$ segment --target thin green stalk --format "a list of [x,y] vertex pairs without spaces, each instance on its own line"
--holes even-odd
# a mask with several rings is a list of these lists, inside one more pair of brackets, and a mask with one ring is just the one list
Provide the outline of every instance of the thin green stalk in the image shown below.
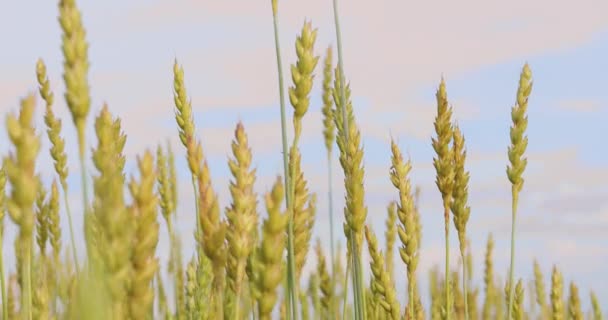
[[23,267],[24,271],[26,290],[24,297],[26,305],[25,306],[25,314],[28,320],[33,320],[32,304],[33,306],[32,299],[32,280],[31,282],[32,276],[31,272],[32,262],[32,242],[30,238],[27,244],[26,252],[26,256]]
[[[197,183],[196,178],[193,174],[192,177],[192,184],[194,195],[196,219],[197,223],[195,223],[196,227],[195,234],[195,238],[198,240],[201,235],[199,219],[200,212],[199,211],[199,200],[198,202],[199,196],[197,190]],[[200,246],[197,246],[197,259],[200,258]]]
[[[356,314],[362,319],[366,316],[366,311],[365,294],[362,288],[362,278],[361,263],[356,241],[351,233],[351,248],[353,256],[353,279],[355,294],[355,301],[359,301],[355,304]],[[348,135],[348,125],[346,107],[346,99],[345,94],[343,54],[338,11],[338,5],[337,0],[333,0],[333,7],[337,42],[338,54],[338,65],[340,76],[340,98],[342,110],[344,132]],[[347,136],[345,140],[349,140]]]
[[[278,19],[277,0],[272,0],[273,14],[273,22],[275,47],[277,62],[279,86],[281,121],[283,159],[285,185],[289,187],[291,178],[289,174],[287,134],[286,123],[284,89],[283,72],[281,59],[278,26]],[[290,209],[288,223],[288,265],[287,272],[288,288],[287,293],[288,297],[287,306],[287,313],[292,317],[289,319],[298,320],[295,286],[295,268],[294,245],[294,238],[293,213]],[[286,192],[285,196],[286,200],[287,208],[291,208],[291,192]]]
[[467,266],[464,252],[462,250],[461,254],[461,258],[463,263],[463,286],[464,306],[465,320],[469,320],[469,312],[468,308],[467,289]]
[[75,243],[75,239],[73,230],[73,226],[71,216],[71,212],[68,199],[67,192],[66,188],[63,188],[63,192],[66,211],[68,218],[69,228],[72,247],[72,251],[74,259],[75,268],[77,273],[79,272],[79,265]]
[[[2,298],[2,310],[3,318],[1,319],[8,319],[8,307],[6,291],[6,287],[4,275],[3,253],[2,246],[3,248],[3,242],[1,237],[0,239],[0,286]],[[1,211],[4,208],[0,208]]]
[[347,261],[347,267],[344,279],[343,288],[344,286],[343,293],[343,297],[342,316],[343,320],[347,319],[346,318],[346,313],[348,293],[348,282],[349,274],[351,270],[351,263]]
[[517,210],[518,198],[518,191],[514,185],[512,188],[512,220],[511,241],[510,260],[509,281],[510,285],[509,296],[508,315],[507,320],[512,319],[512,313],[514,297],[514,291],[515,285],[513,285],[514,276],[515,254],[515,227]]
[[[331,153],[328,152],[327,158],[328,164],[328,203],[329,207],[330,241],[330,250],[332,262],[332,288],[335,288],[335,277],[334,275],[336,268],[334,245],[334,234],[333,211],[333,207],[332,176]],[[334,309],[332,302],[331,309]],[[330,310],[330,313],[333,314],[333,310]]]

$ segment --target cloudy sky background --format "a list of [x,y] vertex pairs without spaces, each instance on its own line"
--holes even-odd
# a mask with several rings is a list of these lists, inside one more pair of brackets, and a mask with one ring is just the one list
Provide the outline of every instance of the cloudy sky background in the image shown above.
[[[608,152],[606,148],[608,97],[605,74],[608,69],[608,2],[599,0],[563,1],[513,1],[502,3],[473,0],[462,3],[419,3],[390,0],[374,1],[352,0],[341,2],[345,70],[352,87],[356,115],[364,137],[368,220],[379,235],[384,231],[385,207],[397,194],[388,179],[391,134],[413,161],[412,182],[422,188],[423,246],[419,271],[426,295],[427,269],[443,261],[443,226],[440,196],[434,184],[433,153],[430,143],[436,110],[434,93],[442,75],[446,79],[449,100],[467,140],[468,168],[471,172],[470,201],[472,212],[468,228],[475,260],[475,280],[481,286],[484,244],[489,232],[496,240],[495,267],[504,276],[508,268],[510,220],[510,186],[505,174],[510,116],[521,68],[527,61],[533,70],[534,86],[529,107],[529,161],[518,221],[516,276],[531,279],[533,258],[539,259],[548,282],[551,265],[558,265],[568,282],[574,278],[580,287],[584,306],[588,306],[588,291],[593,287],[603,301],[608,301],[606,266],[608,262],[608,185]],[[226,163],[235,123],[242,120],[249,135],[258,172],[257,192],[268,191],[276,175],[282,173],[277,82],[270,1],[148,1],[79,1],[90,45],[90,81],[93,100],[90,121],[106,101],[114,114],[121,117],[127,137],[128,174],[135,173],[134,156],[169,140],[178,155],[180,183],[179,229],[188,258],[193,250],[193,199],[182,146],[178,142],[172,102],[172,65],[175,58],[184,66],[187,89],[192,99],[198,135],[202,140],[223,206],[228,205],[228,169]],[[82,229],[80,189],[74,130],[62,97],[60,31],[56,2],[24,0],[5,5],[0,13],[0,114],[17,111],[19,98],[36,90],[35,63],[40,56],[46,61],[56,100],[56,111],[62,118],[69,152],[71,204],[78,235]],[[320,199],[315,234],[328,243],[326,163],[322,135],[320,87],[318,82],[313,92],[311,108],[304,121],[302,146],[304,173]],[[295,61],[293,40],[307,18],[320,30],[315,49],[320,56],[335,39],[330,1],[313,0],[307,1],[280,1],[280,26],[284,69],[289,82],[288,66]],[[54,178],[45,134],[38,168],[48,183]],[[16,229],[9,225],[3,252],[10,270],[14,270],[12,240]],[[342,176],[336,159],[334,184],[336,208],[342,208]],[[5,155],[9,148],[3,121],[0,127],[0,153]],[[159,254],[167,257],[167,240],[163,226]],[[87,138],[89,147],[96,143],[92,129]],[[37,120],[42,134],[42,112],[40,107]],[[62,221],[67,246],[67,220]],[[457,267],[457,252],[453,251],[453,267]],[[80,241],[78,251],[85,254],[84,243]],[[405,268],[396,258],[396,270]],[[406,280],[397,279],[401,291]],[[315,259],[311,256],[308,267],[313,267]],[[452,236],[453,250],[458,239]],[[335,232],[343,239],[340,227]],[[341,209],[335,211],[341,221]]]

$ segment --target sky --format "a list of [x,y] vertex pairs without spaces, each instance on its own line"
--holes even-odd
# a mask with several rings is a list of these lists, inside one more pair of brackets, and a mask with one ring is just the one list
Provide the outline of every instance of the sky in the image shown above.
[[[585,308],[589,290],[593,288],[608,309],[608,278],[604,270],[608,262],[608,152],[606,148],[608,105],[605,74],[608,69],[608,2],[600,0],[566,1],[562,0],[434,2],[344,0],[340,2],[345,72],[352,88],[355,113],[363,136],[366,201],[369,211],[367,220],[382,241],[387,204],[398,195],[389,180],[391,136],[412,161],[412,183],[420,187],[423,230],[420,272],[424,295],[430,267],[443,264],[444,246],[441,198],[435,185],[431,141],[436,110],[435,91],[443,76],[454,115],[465,136],[468,155],[466,167],[471,173],[469,203],[472,209],[468,230],[474,255],[476,283],[481,286],[484,247],[489,233],[495,237],[495,265],[503,280],[508,268],[511,212],[510,187],[506,174],[510,117],[522,65],[530,63],[534,84],[529,104],[528,165],[518,213],[516,275],[528,281],[532,276],[532,261],[537,258],[548,282],[551,267],[557,264],[568,282],[574,279],[579,286]],[[104,1],[79,1],[89,44],[92,103],[87,140],[90,148],[96,143],[91,121],[106,102],[113,114],[120,116],[126,135],[127,175],[136,174],[134,157],[168,142],[177,153],[180,184],[178,224],[187,259],[193,251],[193,196],[174,117],[172,65],[176,58],[184,68],[187,89],[192,102],[197,130],[210,165],[213,181],[223,207],[229,205],[228,184],[230,176],[226,162],[236,122],[242,121],[249,136],[258,177],[255,189],[261,197],[282,170],[278,86],[270,1],[112,0]],[[56,2],[25,0],[6,3],[0,13],[0,115],[18,111],[19,98],[36,91],[35,62],[40,57],[46,62],[68,150],[70,200],[77,232],[83,229],[75,134],[63,97],[61,38]],[[318,193],[319,203],[315,233],[328,249],[329,236],[327,166],[322,130],[320,81],[323,73],[319,63],[301,141],[304,172],[312,192]],[[306,20],[319,30],[314,52],[323,57],[327,46],[336,46],[331,1],[291,1],[279,0],[280,43],[287,87],[291,85],[288,66],[295,62],[294,39]],[[41,100],[36,118],[43,143],[37,169],[48,184],[55,178],[43,129]],[[343,177],[334,151],[332,166],[335,215],[342,222]],[[10,270],[14,270],[12,241],[6,239],[3,252]],[[0,126],[0,155],[10,150],[3,119]],[[167,236],[161,231],[158,255],[168,257]],[[457,268],[457,246],[453,245],[451,262]],[[62,215],[65,243],[68,244],[66,218]],[[14,226],[9,226],[4,238],[15,236]],[[404,277],[396,280],[401,292],[406,283]],[[85,255],[84,242],[79,241],[78,253]],[[396,256],[396,270],[406,270]],[[341,226],[334,229],[344,244]],[[315,268],[313,253],[306,268]],[[451,244],[458,243],[452,226]]]

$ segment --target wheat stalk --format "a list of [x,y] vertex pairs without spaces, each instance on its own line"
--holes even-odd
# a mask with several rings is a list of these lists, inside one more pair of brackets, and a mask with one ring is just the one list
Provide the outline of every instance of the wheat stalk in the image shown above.
[[[507,176],[512,185],[511,191],[512,195],[512,219],[511,242],[511,254],[509,274],[510,281],[514,282],[515,254],[515,231],[518,200],[524,183],[523,174],[527,164],[527,159],[523,157],[527,147],[528,139],[524,136],[528,122],[526,113],[528,104],[528,99],[532,89],[532,75],[528,64],[525,64],[521,72],[517,94],[516,103],[511,112],[511,116],[513,124],[510,130],[510,136],[511,144],[508,149],[508,154],[510,165],[507,166]],[[514,287],[511,287],[509,294],[508,315],[507,319],[511,319],[511,313],[514,295]]]
[[86,32],[83,25],[80,13],[76,5],[75,0],[61,0],[59,3],[59,22],[63,32],[62,39],[62,49],[64,58],[64,62],[63,66],[64,70],[63,77],[66,89],[64,96],[77,131],[80,163],[81,167],[81,178],[84,210],[86,215],[89,208],[88,191],[85,160],[86,144],[85,134],[86,120],[90,110],[91,101],[88,80],[88,71],[89,67],[88,54],[88,45],[86,41]]
[[492,308],[493,296],[495,295],[494,280],[494,272],[492,256],[494,246],[494,242],[492,234],[488,234],[484,263],[485,266],[484,271],[485,298],[482,312],[482,319],[487,320],[491,319],[492,312]]
[[[458,235],[461,256],[463,263],[463,269],[466,270],[468,265],[465,258],[466,244],[466,227],[470,214],[470,208],[468,205],[468,190],[469,174],[465,169],[466,156],[465,143],[465,139],[458,126],[453,126],[453,148],[452,152],[454,167],[454,178],[452,190],[452,199],[451,208],[453,215],[453,219]],[[463,283],[465,319],[469,319],[468,309],[467,272],[463,272]]]
[[450,303],[449,266],[449,214],[454,180],[453,153],[449,146],[452,140],[453,132],[451,119],[452,111],[448,104],[446,86],[443,77],[436,94],[437,104],[437,114],[434,124],[435,130],[437,137],[432,139],[432,145],[437,155],[432,161],[437,173],[436,184],[442,196],[444,212],[445,228],[445,253],[446,305],[443,311],[447,320],[451,320],[452,307]]

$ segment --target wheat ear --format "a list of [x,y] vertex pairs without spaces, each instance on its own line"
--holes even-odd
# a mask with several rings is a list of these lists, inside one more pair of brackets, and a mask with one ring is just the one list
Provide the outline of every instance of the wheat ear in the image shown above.
[[255,169],[251,169],[252,156],[244,126],[239,122],[235,131],[235,137],[232,143],[232,151],[234,158],[229,160],[228,163],[233,179],[230,184],[230,191],[232,198],[232,205],[226,209],[226,214],[228,226],[226,237],[228,245],[228,257],[226,270],[228,275],[230,287],[236,298],[234,314],[236,318],[240,313],[241,295],[247,261],[254,247],[254,234],[258,219],[256,195],[253,190],[255,179]]
[[81,171],[81,178],[84,210],[86,215],[89,208],[87,177],[86,162],[85,163],[86,142],[85,135],[86,119],[90,110],[91,101],[88,80],[89,61],[88,60],[88,44],[86,41],[86,32],[83,25],[80,13],[76,5],[76,0],[61,0],[59,3],[59,22],[63,32],[62,39],[62,49],[64,58],[64,62],[63,66],[64,70],[63,77],[66,89],[64,96],[72,117],[73,122],[77,130]]
[[593,318],[595,320],[601,320],[603,319],[601,307],[596,295],[593,291],[590,292],[591,304],[592,302]]
[[21,267],[21,272],[25,279],[21,284],[21,318],[26,319],[32,319],[32,287],[31,274],[33,242],[34,216],[33,206],[35,202],[39,183],[35,175],[35,164],[40,146],[40,142],[33,126],[33,118],[35,106],[35,99],[33,95],[29,95],[21,101],[20,112],[18,116],[11,114],[6,118],[6,126],[9,138],[15,148],[14,153],[10,153],[8,157],[4,159],[6,173],[12,188],[7,204],[7,208],[11,218],[19,227],[19,233],[17,243],[20,248],[18,256],[24,262]]
[[[340,150],[340,162],[344,172],[344,184],[346,191],[346,206],[344,210],[345,220],[344,229],[353,261],[352,268],[355,305],[355,318],[360,319],[365,318],[365,294],[363,284],[363,278],[361,258],[361,249],[364,225],[367,215],[367,208],[365,204],[365,200],[363,183],[364,179],[363,154],[363,149],[361,145],[361,133],[356,124],[352,103],[350,99],[350,89],[347,84],[343,90],[341,86],[344,82],[338,69],[335,74],[333,98],[335,105],[334,119],[337,130],[337,143]],[[341,92],[343,92],[345,99],[343,99]]]
[[54,114],[52,107],[54,100],[54,95],[50,88],[50,82],[46,73],[46,66],[41,58],[39,59],[36,66],[36,73],[39,86],[39,92],[41,96],[46,103],[46,110],[44,118],[47,129],[47,135],[51,144],[50,153],[54,163],[55,171],[59,177],[64,195],[64,203],[68,219],[72,252],[76,270],[79,269],[78,259],[77,255],[70,208],[67,197],[68,191],[67,178],[68,174],[67,161],[67,155],[65,151],[65,142],[61,135],[62,122]]
[[432,161],[437,173],[436,184],[442,196],[444,213],[445,227],[445,274],[446,284],[445,301],[446,305],[443,311],[447,320],[451,320],[452,307],[450,303],[449,266],[449,218],[450,206],[452,195],[454,175],[453,158],[453,152],[450,147],[453,135],[452,122],[451,123],[452,110],[448,103],[446,87],[444,79],[442,79],[436,94],[437,104],[437,114],[434,124],[435,130],[437,137],[432,139],[432,145],[437,155]]
[[540,266],[536,260],[534,260],[534,284],[536,295],[536,303],[539,305],[542,318],[548,318],[548,312],[546,298],[546,291],[544,283],[543,276]]
[[581,308],[579,293],[578,287],[576,286],[574,282],[571,282],[570,285],[569,299],[568,308],[569,318],[573,320],[583,320],[584,318]]
[[551,319],[556,320],[564,320],[565,316],[565,313],[563,301],[563,277],[559,270],[554,266],[552,273],[551,282],[551,289],[550,296],[552,311]]
[[[522,190],[524,181],[523,174],[527,164],[527,159],[523,157],[527,147],[528,140],[525,134],[528,122],[527,113],[528,99],[532,89],[532,75],[528,64],[524,64],[520,77],[515,106],[512,107],[511,116],[513,124],[510,129],[510,136],[511,144],[508,149],[508,156],[510,164],[507,167],[507,176],[512,185],[511,191],[512,195],[512,219],[511,242],[511,254],[509,274],[510,281],[514,282],[515,254],[515,229],[519,194]],[[513,302],[514,294],[514,289],[512,286],[509,293],[508,316],[507,320],[511,318],[511,306]]]
[[470,208],[468,205],[468,192],[469,172],[465,170],[466,154],[464,137],[458,126],[453,126],[453,148],[452,152],[454,169],[454,178],[452,192],[452,197],[451,210],[453,214],[453,221],[458,234],[460,253],[464,265],[463,280],[464,301],[465,319],[469,320],[468,308],[467,271],[467,262],[465,258],[466,246],[466,227],[470,214]]
[[136,160],[140,175],[139,183],[132,178],[129,188],[134,203],[130,208],[135,221],[134,244],[131,259],[133,271],[133,278],[130,287],[129,308],[131,319],[146,319],[153,309],[154,291],[152,283],[154,275],[158,268],[158,260],[155,256],[156,247],[158,243],[159,231],[159,225],[157,219],[157,211],[158,199],[154,191],[156,176],[154,164],[154,156],[147,150],[142,157]]
[[384,258],[382,252],[379,252],[377,240],[375,236],[367,225],[365,229],[365,234],[371,259],[370,266],[373,275],[372,286],[372,291],[377,298],[380,305],[386,312],[390,319],[395,320],[400,319],[400,307],[396,295],[396,291],[394,287],[394,281],[390,277],[384,266]]
[[95,121],[95,128],[98,141],[97,147],[93,152],[93,161],[100,174],[94,178],[94,188],[95,198],[94,213],[100,228],[98,248],[96,250],[100,256],[103,263],[103,269],[106,274],[105,280],[111,299],[111,314],[116,318],[126,317],[128,305],[127,303],[129,279],[131,275],[131,269],[130,256],[132,248],[133,232],[133,218],[129,215],[125,205],[123,189],[124,185],[124,178],[122,170],[124,166],[124,155],[122,154],[126,137],[120,130],[120,120],[113,119],[106,104]]
[[284,268],[282,260],[285,247],[286,237],[285,229],[288,222],[288,215],[281,212],[281,205],[284,195],[284,188],[280,177],[278,177],[273,187],[271,192],[266,194],[265,201],[268,216],[263,225],[262,234],[263,236],[261,245],[258,251],[260,267],[257,279],[257,286],[260,293],[257,305],[260,320],[267,320],[271,319],[271,314],[277,300],[277,289],[283,278],[284,274],[283,272]]
[[493,296],[495,295],[494,280],[494,272],[492,256],[494,246],[494,242],[492,234],[489,234],[487,240],[484,263],[484,276],[485,294],[484,303],[482,311],[482,320],[490,320],[492,315]]
[[415,305],[416,301],[414,293],[416,278],[416,272],[419,256],[416,229],[414,203],[409,176],[411,169],[411,162],[405,162],[397,144],[392,139],[391,144],[392,159],[391,160],[390,179],[393,185],[398,191],[397,217],[398,217],[400,224],[397,229],[397,232],[402,245],[399,249],[400,256],[402,260],[407,266],[409,315],[406,316],[410,319],[415,319]]

